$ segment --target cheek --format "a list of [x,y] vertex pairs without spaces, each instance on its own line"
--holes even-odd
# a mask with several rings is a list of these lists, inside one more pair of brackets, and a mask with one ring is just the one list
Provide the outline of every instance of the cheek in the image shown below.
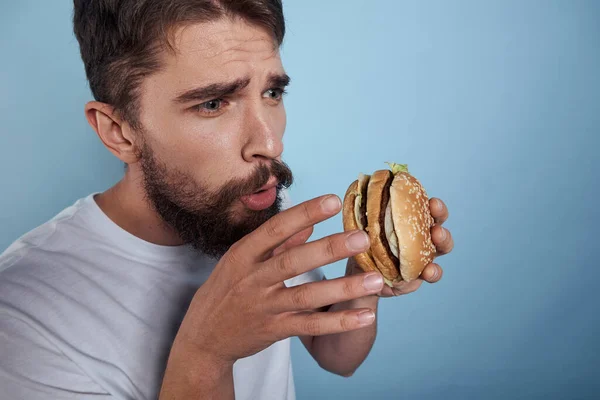
[[237,139],[237,125],[230,119],[218,118],[208,119],[197,116],[192,112],[183,112],[178,115],[164,117],[159,121],[154,121],[153,142],[167,155],[173,163],[172,165],[184,164],[188,165],[218,159],[228,158],[230,153],[238,146]]
[[203,119],[192,114],[177,120],[171,124],[172,136],[164,140],[169,159],[165,161],[168,165],[185,172],[201,185],[211,189],[218,189],[231,178],[238,177],[240,173],[239,166],[241,147],[239,131],[239,124],[236,118],[223,118]]

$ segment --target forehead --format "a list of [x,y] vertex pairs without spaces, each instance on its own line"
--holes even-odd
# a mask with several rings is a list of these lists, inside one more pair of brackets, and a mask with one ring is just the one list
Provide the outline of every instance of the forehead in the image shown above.
[[164,55],[162,74],[181,83],[199,84],[238,78],[243,75],[250,76],[265,72],[272,73],[283,72],[278,46],[270,34],[263,28],[249,24],[239,19],[234,20],[226,18],[214,22],[194,24],[177,29],[172,36],[173,51]]

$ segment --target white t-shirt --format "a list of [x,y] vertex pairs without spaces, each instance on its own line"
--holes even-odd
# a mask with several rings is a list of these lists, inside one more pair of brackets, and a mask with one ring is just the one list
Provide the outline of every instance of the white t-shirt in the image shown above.
[[[159,246],[142,240],[123,230],[101,211],[92,194],[77,201],[46,223],[28,233],[12,244],[0,257],[0,398],[13,400],[62,399],[157,399],[170,348],[182,319],[196,290],[207,278],[216,264],[215,260],[202,256],[187,246]],[[236,399],[291,400],[296,398],[290,356],[290,339],[285,339],[254,355],[237,361],[233,370]],[[286,281],[287,287],[323,279],[321,270],[317,269]]]

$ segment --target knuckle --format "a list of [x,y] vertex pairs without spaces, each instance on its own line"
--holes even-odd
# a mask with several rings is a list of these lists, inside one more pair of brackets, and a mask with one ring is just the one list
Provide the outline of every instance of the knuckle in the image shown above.
[[238,297],[244,296],[244,295],[246,291],[245,287],[244,282],[243,280],[232,283],[230,286],[230,291],[233,296]]
[[264,226],[264,231],[266,235],[270,238],[277,238],[281,236],[282,234],[280,219],[277,215],[266,222]]
[[273,338],[277,341],[282,340],[292,335],[288,326],[287,322],[282,314],[273,315],[269,318],[265,324],[265,329],[273,334]]
[[325,240],[325,254],[330,258],[334,258],[336,254],[334,241],[332,237],[327,237]]
[[306,320],[304,325],[304,329],[305,333],[311,336],[316,336],[320,334],[321,326],[320,320],[315,317],[309,316]]
[[292,301],[295,306],[298,306],[304,309],[308,308],[310,304],[310,295],[306,285],[301,285],[294,289],[292,293]]
[[228,264],[237,265],[242,264],[242,259],[240,245],[236,242],[227,252],[224,257],[226,264]]
[[275,314],[265,313],[263,315],[263,320],[262,324],[265,330],[274,333],[281,332],[281,324],[278,324],[277,317],[279,317]]
[[284,274],[288,271],[293,270],[295,264],[295,260],[293,255],[291,251],[286,251],[281,253],[277,258],[276,266],[278,273]]
[[342,282],[342,293],[347,297],[352,297],[355,291],[355,287],[350,279],[344,279]]
[[347,331],[353,329],[355,325],[354,319],[351,315],[347,314],[343,314],[340,318],[339,322],[340,326],[343,331]]
[[395,296],[400,296],[409,294],[417,290],[409,285],[407,285],[405,286],[396,288],[396,286],[393,291]]
[[310,203],[306,202],[304,203],[302,203],[301,210],[303,216],[307,221],[311,221],[313,217],[311,210]]
[[230,246],[228,251],[231,252],[237,253],[241,252],[244,246],[243,241],[244,240],[241,240],[234,243]]

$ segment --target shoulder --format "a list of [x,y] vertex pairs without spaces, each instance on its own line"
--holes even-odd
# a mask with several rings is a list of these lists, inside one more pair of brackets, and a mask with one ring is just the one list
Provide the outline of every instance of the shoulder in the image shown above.
[[2,395],[8,398],[20,399],[25,398],[33,400],[50,398],[55,399],[95,399],[111,397],[106,391],[85,374],[83,370],[63,353],[42,330],[38,329],[33,321],[24,314],[15,313],[1,306],[0,311],[0,352],[3,356],[0,360],[0,387],[2,387]]
[[20,266],[29,263],[25,259],[32,256],[35,258],[35,254],[46,252],[46,254],[55,253],[60,251],[57,246],[66,244],[63,240],[65,236],[74,237],[76,233],[79,215],[85,204],[85,199],[79,199],[74,203],[61,211],[49,220],[26,233],[9,245],[0,255],[0,277],[4,272],[13,267]]
[[82,279],[81,270],[77,267],[80,263],[79,259],[80,255],[81,223],[79,214],[81,207],[81,201],[77,201],[46,222],[25,234],[12,243],[0,256],[0,313],[8,308],[18,311],[26,315],[35,316],[45,319],[54,312],[60,313],[57,307],[68,300],[69,295],[75,290],[76,282]]

